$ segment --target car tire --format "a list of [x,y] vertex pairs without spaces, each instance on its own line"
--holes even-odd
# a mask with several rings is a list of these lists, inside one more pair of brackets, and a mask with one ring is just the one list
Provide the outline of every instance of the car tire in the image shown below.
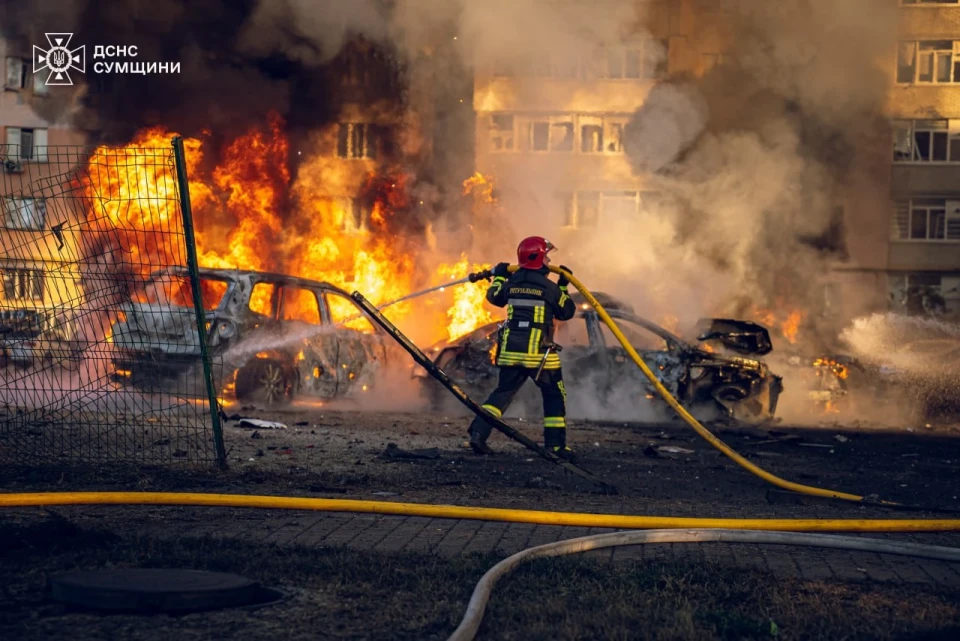
[[256,405],[268,408],[273,408],[288,404],[293,398],[293,378],[290,372],[279,361],[271,360],[260,360],[246,365],[237,372],[235,390],[237,400],[242,403]]

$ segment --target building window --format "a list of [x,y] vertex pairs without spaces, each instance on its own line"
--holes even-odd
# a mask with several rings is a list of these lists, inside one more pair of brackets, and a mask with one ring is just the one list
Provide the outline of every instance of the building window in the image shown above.
[[916,272],[912,273],[890,275],[888,281],[890,308],[912,315],[935,315],[960,311],[960,275],[953,273],[933,273]]
[[563,151],[561,152],[573,151],[574,145],[574,126],[572,116],[552,119],[550,131],[550,149],[553,151]]
[[581,116],[579,120],[580,124],[580,151],[583,153],[602,153],[604,150],[604,133],[603,122],[600,118]]
[[948,200],[941,198],[915,198],[910,200],[896,203],[891,229],[892,240],[911,241],[925,241],[956,242],[960,241],[960,200]]
[[953,128],[948,120],[907,120],[905,121],[894,121],[894,162],[906,163],[915,162],[943,162],[960,163],[960,121],[953,121]]
[[4,198],[4,227],[8,229],[25,230],[40,230],[44,229],[46,217],[46,201],[41,198]]
[[628,191],[622,192],[604,192],[602,195],[602,213],[605,223],[615,220],[630,220],[636,218],[638,211],[638,192]]
[[514,133],[515,129],[514,116],[509,114],[495,114],[491,116],[490,143],[490,147],[492,151],[498,152],[515,151],[515,137]]
[[944,40],[924,40],[900,42],[898,57],[897,82],[903,84],[953,84],[960,83],[960,41]]
[[664,39],[659,41],[649,40],[625,46],[610,47],[605,50],[605,60],[600,76],[609,79],[652,79],[660,77],[666,73],[669,48],[669,39]]
[[24,161],[47,162],[47,128],[28,128],[6,127],[6,156]]
[[376,127],[366,123],[341,123],[339,127],[337,153],[340,158],[376,158],[376,150],[377,142]]
[[34,302],[43,302],[43,289],[44,279],[42,270],[26,269],[4,269],[2,272],[5,301]]

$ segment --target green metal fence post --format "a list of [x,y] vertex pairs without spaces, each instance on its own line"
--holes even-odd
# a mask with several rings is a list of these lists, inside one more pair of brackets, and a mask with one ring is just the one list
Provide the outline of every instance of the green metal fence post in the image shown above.
[[221,468],[226,468],[226,454],[220,417],[220,411],[212,371],[212,365],[206,342],[206,321],[202,299],[201,286],[198,271],[199,267],[197,257],[184,147],[182,138],[178,136],[172,139],[185,238],[189,273],[197,321],[197,329],[203,367],[203,372],[209,400],[217,462]]

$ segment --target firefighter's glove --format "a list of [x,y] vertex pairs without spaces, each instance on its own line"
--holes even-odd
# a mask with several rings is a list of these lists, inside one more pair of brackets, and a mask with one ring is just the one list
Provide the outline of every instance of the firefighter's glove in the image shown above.
[[509,273],[508,269],[510,264],[506,262],[501,262],[494,267],[493,272],[494,277],[501,277],[505,278],[509,277]]
[[[565,274],[560,274],[558,284],[561,287],[565,287],[569,284],[569,280],[567,278]],[[564,265],[560,265],[560,269],[572,275],[572,270]]]

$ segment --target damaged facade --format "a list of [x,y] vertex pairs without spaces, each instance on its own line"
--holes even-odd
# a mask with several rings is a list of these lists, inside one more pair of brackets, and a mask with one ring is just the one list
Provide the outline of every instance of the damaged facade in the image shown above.
[[82,298],[82,277],[77,259],[82,253],[77,225],[83,218],[82,208],[76,207],[74,195],[66,193],[48,178],[69,173],[86,159],[80,155],[64,151],[54,154],[47,153],[50,145],[82,145],[86,138],[84,133],[70,126],[66,117],[54,118],[47,114],[62,111],[59,97],[53,96],[44,82],[45,74],[33,74],[30,43],[0,37],[0,60],[4,65],[3,87],[0,92],[0,215],[3,219],[0,229],[0,365],[29,366],[39,361],[61,360],[75,351],[68,345],[75,342],[80,331],[61,311],[75,304]]

